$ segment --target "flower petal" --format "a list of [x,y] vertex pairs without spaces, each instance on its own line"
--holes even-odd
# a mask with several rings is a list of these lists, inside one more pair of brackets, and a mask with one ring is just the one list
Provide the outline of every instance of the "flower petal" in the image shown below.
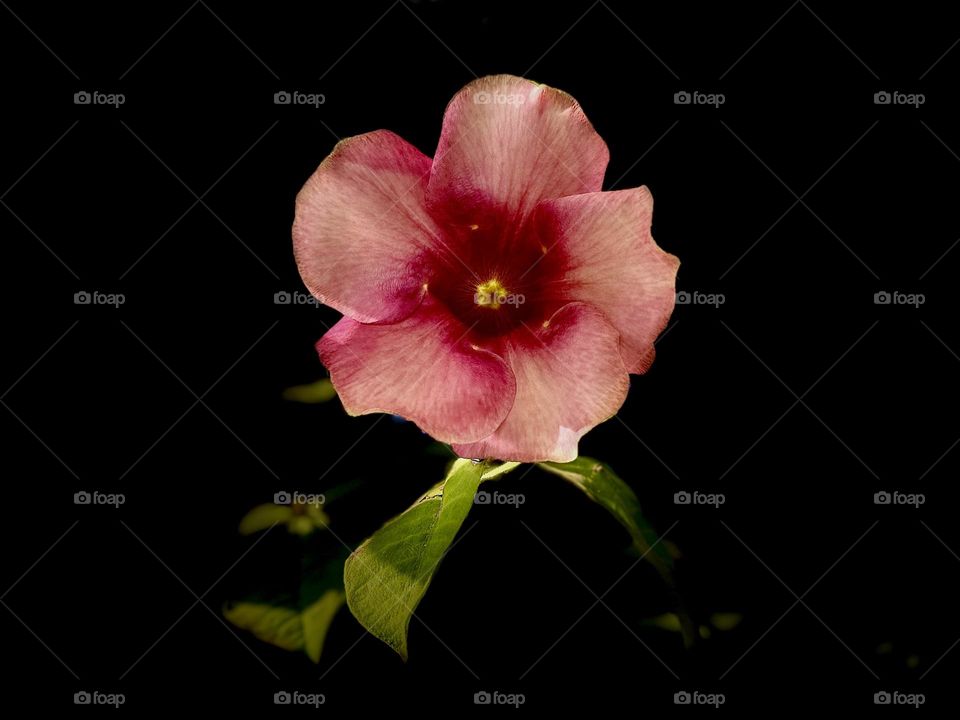
[[409,315],[420,302],[425,275],[423,253],[432,246],[436,231],[424,207],[424,195],[432,160],[400,137],[388,131],[377,131],[343,139],[312,175],[297,196],[293,233],[295,257],[305,285],[320,301],[361,322],[395,321]]
[[613,416],[625,400],[629,386],[628,375],[618,352],[619,333],[597,309],[583,303],[571,303],[558,310],[542,327],[522,327],[506,346],[506,358],[516,378],[516,399],[506,419],[492,435],[476,443],[454,445],[454,450],[459,456],[531,462],[547,461],[568,462],[577,457],[579,438],[597,424]]
[[609,155],[608,149],[573,98],[558,90],[510,75],[495,75],[481,78],[470,83],[452,99],[446,110],[428,190],[428,202],[444,207],[454,204],[483,206],[491,202],[502,205],[511,216],[524,218],[540,200],[600,190]]
[[397,414],[413,421],[424,431],[442,442],[471,442],[487,436],[503,421],[513,404],[516,387],[512,372],[500,356],[471,344],[468,337],[469,330],[429,297],[412,315],[394,325],[361,324],[345,316],[316,344],[321,359],[331,373],[331,380],[348,413],[352,416],[380,412]]
[[644,373],[653,361],[654,341],[667,324],[675,304],[675,281],[679,260],[659,247],[650,234],[653,204],[652,196],[646,186],[627,190],[584,194],[544,202],[538,207],[535,220],[544,236],[554,238],[555,246],[550,250],[560,254],[568,270],[561,284],[560,294],[570,301],[586,302],[601,310],[620,333],[623,362],[631,373]]

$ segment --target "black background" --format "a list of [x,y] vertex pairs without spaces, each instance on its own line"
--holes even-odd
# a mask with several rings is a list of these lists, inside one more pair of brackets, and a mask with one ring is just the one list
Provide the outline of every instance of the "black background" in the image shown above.
[[[959,459],[956,297],[960,136],[952,104],[960,58],[956,23],[939,4],[857,4],[844,13],[824,2],[741,4],[438,2],[269,3],[246,8],[222,2],[50,6],[9,0],[0,11],[0,63],[5,97],[0,227],[4,241],[4,464],[2,625],[7,699],[70,709],[77,689],[124,692],[127,712],[151,707],[270,710],[277,689],[323,692],[326,714],[376,704],[430,712],[467,710],[477,690],[525,693],[527,708],[579,705],[672,708],[676,690],[723,692],[728,709],[797,707],[872,710],[876,690],[924,692],[928,707],[957,705],[951,682],[958,670],[960,547],[952,489]],[[417,612],[406,666],[343,611],[333,625],[320,666],[230,631],[216,617],[224,600],[279,568],[295,547],[281,528],[255,547],[235,532],[242,513],[282,488],[315,491],[358,478],[363,486],[331,509],[338,534],[355,542],[400,511],[440,476],[444,462],[415,427],[374,417],[348,419],[337,402],[306,407],[281,400],[282,388],[323,376],[312,344],[338,317],[332,310],[274,304],[273,293],[302,291],[289,240],[294,195],[339,137],[387,127],[432,154],[446,101],[476,74],[522,74],[576,96],[612,152],[606,188],[649,185],[656,200],[654,236],[682,261],[677,289],[724,295],[723,306],[678,305],[651,372],[636,379],[622,413],[584,438],[581,451],[609,461],[636,490],[653,522],[684,554],[677,568],[687,601],[700,622],[716,611],[744,613],[744,623],[685,652],[676,635],[644,626],[643,619],[670,609],[654,571],[622,552],[627,538],[606,514],[557,478],[517,472],[501,488],[527,496],[523,508],[477,507]],[[676,506],[672,494],[683,489],[725,493],[721,509]],[[883,489],[926,494],[922,508],[874,506],[872,494]],[[124,492],[120,510],[74,506],[74,491]],[[72,94],[83,90],[125,94],[122,108],[74,105]],[[325,94],[320,108],[274,105],[279,89]],[[74,292],[124,293],[122,308],[74,305]],[[926,297],[920,308],[874,304],[874,292],[894,290]],[[922,107],[876,105],[874,92],[924,93]],[[674,104],[675,92],[724,93],[720,108]]]

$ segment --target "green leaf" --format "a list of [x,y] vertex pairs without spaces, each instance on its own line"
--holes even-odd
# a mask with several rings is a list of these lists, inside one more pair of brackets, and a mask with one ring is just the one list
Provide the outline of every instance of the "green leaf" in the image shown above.
[[300,612],[294,608],[278,606],[264,603],[239,602],[225,608],[224,613],[226,619],[241,629],[249,631],[258,639],[286,650],[298,650],[304,648],[303,628]]
[[265,503],[255,507],[246,514],[242,519],[239,526],[239,532],[243,535],[249,535],[274,526],[275,524],[286,523],[293,517],[292,507],[288,505],[279,505],[272,503]]
[[682,628],[681,621],[677,613],[665,613],[645,621],[645,623],[661,629],[673,632],[681,632]]
[[742,613],[734,613],[728,612],[726,613],[713,613],[710,617],[711,624],[720,631],[730,631],[737,627],[743,619]]
[[639,501],[632,489],[603,462],[582,456],[569,463],[557,463],[547,462],[538,464],[546,471],[564,478],[580,489],[592,500],[608,511],[629,533],[634,549],[654,566],[674,596],[679,606],[677,616],[685,645],[690,646],[694,641],[695,627],[691,619],[682,606],[682,601],[677,593],[673,572],[673,556],[667,543],[658,540],[658,535],[643,515]]
[[666,546],[661,542],[657,542],[658,536],[642,513],[639,501],[632,489],[603,462],[582,456],[571,462],[563,464],[548,462],[539,464],[541,468],[570,482],[615,517],[630,535],[636,549],[655,566],[659,573],[672,585],[671,575],[673,560]]
[[301,615],[304,638],[304,648],[307,655],[314,663],[318,663],[321,656],[326,635],[336,613],[344,603],[346,599],[345,593],[340,590],[330,589],[314,603],[305,609]]
[[331,554],[317,546],[303,546],[305,550],[301,557],[301,574],[293,579],[292,587],[276,587],[269,593],[248,594],[240,601],[229,604],[223,610],[225,618],[239,628],[250,632],[260,640],[286,650],[305,652],[315,663],[319,662],[327,634],[337,612],[346,601],[343,585],[343,570],[347,552],[339,550]]
[[482,474],[481,479],[482,481],[486,481],[496,479],[518,467],[522,463],[516,462],[504,462],[493,467]]
[[288,651],[303,650],[313,662],[319,663],[326,635],[336,613],[345,601],[345,595],[341,590],[329,589],[318,600],[301,612],[293,607],[254,602],[238,602],[224,609],[225,618],[239,628],[250,632],[260,640]]
[[496,477],[516,467],[518,463],[509,463],[491,468],[486,464],[458,458],[452,465],[445,480],[431,489],[406,511],[389,521],[355,550],[345,563],[344,578],[348,606],[359,622],[371,633],[389,645],[406,661],[408,653],[407,638],[410,619],[428,587],[440,563],[472,506],[476,492],[483,479]]
[[312,383],[293,386],[285,389],[282,395],[285,400],[309,404],[324,403],[336,397],[336,392],[329,378],[325,378]]
[[290,533],[302,536],[310,535],[318,529],[325,528],[329,525],[329,517],[319,505],[311,504],[304,504],[280,505],[272,503],[266,503],[257,506],[248,512],[240,522],[239,531],[242,535],[249,535],[272,527],[278,524],[285,524]]

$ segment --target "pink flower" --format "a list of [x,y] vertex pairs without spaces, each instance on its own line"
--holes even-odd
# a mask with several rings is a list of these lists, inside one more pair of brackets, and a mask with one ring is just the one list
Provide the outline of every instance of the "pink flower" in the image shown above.
[[298,194],[293,232],[295,256],[306,287],[321,301],[345,315],[318,343],[318,352],[349,415],[386,412],[404,416],[463,456],[522,461],[573,461],[581,435],[615,414],[626,398],[630,373],[645,373],[654,359],[653,343],[674,310],[677,258],[661,250],[650,235],[652,197],[646,188],[600,192],[609,152],[575,100],[561,91],[510,75],[479,78],[460,91],[446,108],[439,145],[433,160],[393,133],[381,130],[345,139],[328,156]]

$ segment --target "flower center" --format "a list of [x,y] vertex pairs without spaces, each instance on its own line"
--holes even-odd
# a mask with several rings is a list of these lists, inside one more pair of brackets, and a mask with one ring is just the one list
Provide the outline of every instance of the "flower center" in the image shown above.
[[499,310],[502,305],[511,304],[521,304],[518,300],[520,296],[516,296],[508,291],[496,277],[491,279],[477,285],[474,294],[474,303],[480,307],[492,310]]

